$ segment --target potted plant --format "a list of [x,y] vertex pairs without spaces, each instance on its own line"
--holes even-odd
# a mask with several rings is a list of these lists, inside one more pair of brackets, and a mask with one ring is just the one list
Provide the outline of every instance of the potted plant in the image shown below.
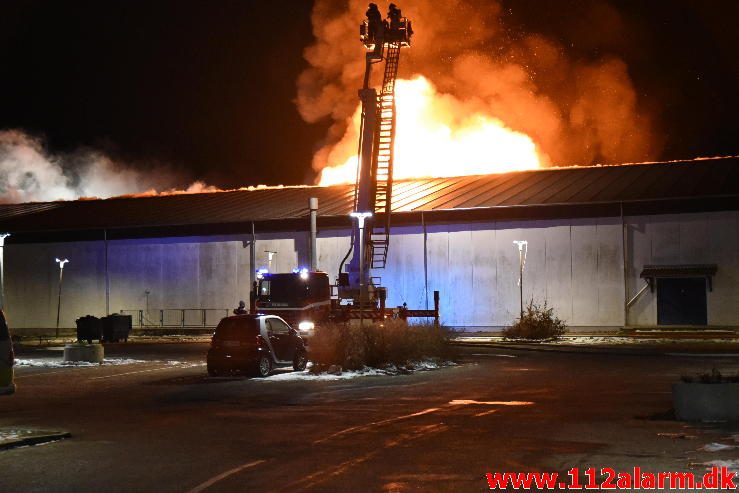
[[739,421],[739,373],[732,376],[723,375],[715,368],[709,373],[705,373],[694,376],[681,376],[681,382],[673,384],[672,392],[675,412],[677,419],[688,421]]

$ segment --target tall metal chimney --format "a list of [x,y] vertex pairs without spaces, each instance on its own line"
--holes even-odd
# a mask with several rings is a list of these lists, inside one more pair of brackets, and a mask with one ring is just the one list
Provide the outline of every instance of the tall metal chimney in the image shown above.
[[314,197],[309,199],[310,219],[310,271],[317,271],[317,221],[318,199]]

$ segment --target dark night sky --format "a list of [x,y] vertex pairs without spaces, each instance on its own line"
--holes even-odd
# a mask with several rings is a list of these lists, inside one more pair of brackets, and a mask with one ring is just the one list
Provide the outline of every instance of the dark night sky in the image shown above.
[[[0,129],[17,128],[45,137],[51,151],[70,151],[81,146],[93,146],[128,162],[158,161],[169,164],[194,177],[224,188],[259,183],[312,183],[311,158],[324,136],[328,125],[303,123],[293,104],[296,77],[305,66],[301,51],[312,41],[310,20],[311,2],[306,0],[238,1],[3,1],[0,10],[0,51],[2,60]],[[739,154],[736,116],[739,105],[739,39],[736,21],[739,17],[739,1],[637,0],[610,2],[622,16],[625,29],[617,34],[580,15],[589,0],[504,0],[504,19],[512,37],[518,32],[536,31],[559,40],[571,49],[573,55],[586,59],[612,53],[626,60],[639,95],[652,104],[664,142],[663,158],[670,159],[709,155]]]

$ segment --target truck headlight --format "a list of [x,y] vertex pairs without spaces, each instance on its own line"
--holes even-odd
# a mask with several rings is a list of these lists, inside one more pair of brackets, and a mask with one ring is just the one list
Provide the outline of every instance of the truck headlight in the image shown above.
[[303,321],[298,324],[298,328],[300,332],[307,332],[313,329],[314,329],[315,324],[313,322],[309,321]]

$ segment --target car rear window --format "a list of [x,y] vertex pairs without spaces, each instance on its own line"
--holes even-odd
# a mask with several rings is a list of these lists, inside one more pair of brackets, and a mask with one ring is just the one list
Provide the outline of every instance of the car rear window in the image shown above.
[[255,337],[258,333],[258,320],[251,318],[228,318],[222,320],[217,327],[215,333],[215,338],[222,340],[241,340],[250,337]]

